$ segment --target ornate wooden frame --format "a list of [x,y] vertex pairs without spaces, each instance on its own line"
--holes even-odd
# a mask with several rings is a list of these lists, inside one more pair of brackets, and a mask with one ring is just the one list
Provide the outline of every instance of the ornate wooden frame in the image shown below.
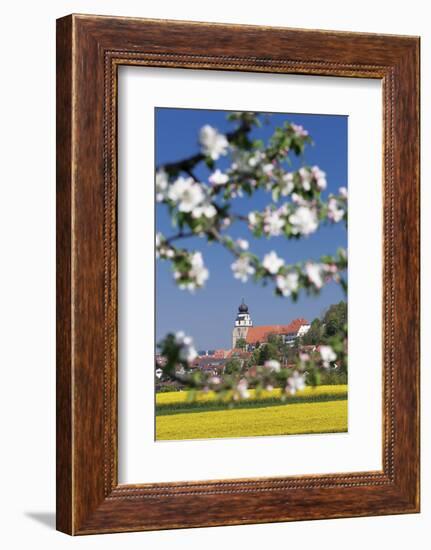
[[[57,529],[70,534],[79,534],[282,521],[419,512],[419,38],[413,37],[122,18],[73,15],[57,20]],[[381,79],[383,84],[384,120],[384,204],[383,405],[383,470],[342,474],[155,484],[119,485],[117,478],[117,342],[116,167],[116,113],[117,67],[123,64],[237,71],[307,74]]]

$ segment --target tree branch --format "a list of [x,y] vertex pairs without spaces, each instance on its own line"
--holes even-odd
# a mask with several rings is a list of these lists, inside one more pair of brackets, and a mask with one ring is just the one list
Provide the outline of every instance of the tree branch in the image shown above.
[[[158,171],[161,167],[167,172],[173,175],[175,175],[182,171],[186,173],[192,177],[197,181],[191,172],[195,166],[206,158],[204,154],[198,153],[180,161],[165,164],[157,167]],[[250,132],[251,128],[250,122],[242,121],[239,127],[235,130],[226,134],[227,141],[231,142],[241,135],[244,135]]]

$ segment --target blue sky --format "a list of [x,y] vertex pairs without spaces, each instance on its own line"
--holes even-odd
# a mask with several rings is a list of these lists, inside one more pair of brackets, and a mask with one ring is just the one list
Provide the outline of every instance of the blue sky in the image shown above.
[[[202,251],[210,276],[204,289],[198,290],[193,294],[185,290],[179,290],[173,281],[169,262],[158,260],[156,264],[156,341],[160,340],[166,333],[181,330],[192,336],[198,349],[230,348],[231,334],[238,306],[244,297],[255,325],[287,323],[299,316],[311,321],[330,305],[344,298],[341,288],[333,283],[326,286],[318,297],[311,297],[301,294],[296,304],[287,298],[274,297],[271,286],[262,287],[251,281],[243,283],[233,278],[230,266],[233,260],[229,253],[216,244],[208,245],[203,239],[191,238],[180,243],[186,248]],[[298,159],[292,155],[292,166],[294,170],[304,164],[317,165],[326,172],[328,185],[324,195],[337,192],[340,186],[347,186],[347,132],[348,116],[285,113],[270,115],[268,124],[252,131],[252,137],[262,139],[266,142],[276,127],[287,121],[303,125],[309,132],[315,144],[306,147],[304,157]],[[157,108],[155,120],[156,166],[188,157],[199,151],[198,134],[203,124],[210,124],[223,133],[232,130],[234,124],[226,120],[226,111]],[[234,237],[243,237],[250,241],[250,249],[261,257],[273,249],[288,263],[318,258],[322,255],[335,253],[339,246],[347,247],[347,232],[343,223],[320,228],[316,233],[299,240],[288,240],[282,237],[256,239],[252,237],[244,223],[237,223],[230,228],[229,233]],[[261,191],[251,198],[236,199],[235,212],[247,212],[252,209],[261,210],[272,201],[270,195]],[[174,233],[166,208],[162,205],[156,205],[156,230],[168,236]],[[202,162],[193,172],[205,182],[211,172]],[[222,170],[229,165],[229,157],[224,157],[217,164]]]

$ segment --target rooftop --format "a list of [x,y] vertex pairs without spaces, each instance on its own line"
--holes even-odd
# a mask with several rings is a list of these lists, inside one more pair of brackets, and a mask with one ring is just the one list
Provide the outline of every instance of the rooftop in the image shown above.
[[282,334],[297,333],[299,329],[302,325],[307,325],[310,323],[308,321],[302,318],[294,319],[290,324],[284,325],[270,325],[258,326],[250,327],[247,333],[246,340],[247,344],[254,344],[258,342],[262,342],[267,340],[268,336],[272,334],[278,335]]

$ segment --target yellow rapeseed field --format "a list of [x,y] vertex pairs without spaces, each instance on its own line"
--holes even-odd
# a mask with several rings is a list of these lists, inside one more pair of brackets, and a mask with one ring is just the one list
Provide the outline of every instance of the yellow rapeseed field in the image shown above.
[[[339,399],[334,401],[296,403],[275,405],[262,407],[236,408],[221,410],[187,412],[175,414],[161,415],[156,417],[156,440],[176,440],[276,435],[315,433],[342,432],[347,431],[347,399]],[[183,394],[158,394],[157,400],[171,398],[177,399]],[[346,392],[346,386],[332,386],[334,392]],[[327,393],[322,387],[314,390],[308,388],[304,391],[319,391]]]
[[[317,397],[323,395],[339,396],[347,393],[347,385],[323,385],[314,387],[308,386],[303,390],[296,393],[295,397]],[[189,400],[189,391],[175,391],[177,392],[156,393],[156,405],[170,405],[183,403],[187,403]],[[217,401],[218,397],[214,392],[211,391],[207,392],[196,392],[194,400],[199,403],[206,402],[212,402]],[[259,399],[272,398],[278,398],[282,389],[278,388],[270,392],[266,391],[263,391],[257,396],[255,390],[250,390],[250,394],[249,401],[259,396]]]

